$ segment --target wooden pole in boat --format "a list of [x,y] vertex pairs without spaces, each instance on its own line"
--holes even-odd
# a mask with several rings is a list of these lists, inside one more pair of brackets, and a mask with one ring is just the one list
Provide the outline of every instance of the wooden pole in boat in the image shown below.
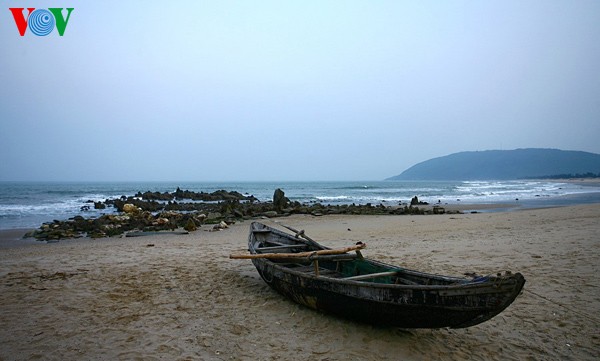
[[278,224],[290,230],[296,234],[294,235],[298,238],[301,237],[306,239],[312,242],[313,242],[317,243],[312,239],[306,235],[304,230],[301,230],[299,231],[292,227],[278,222],[275,222]]
[[265,258],[269,259],[288,258],[300,258],[309,257],[315,255],[331,255],[342,254],[353,251],[357,251],[366,248],[366,243],[361,243],[354,246],[344,248],[336,249],[328,249],[324,250],[303,252],[293,253],[275,253],[253,254],[232,254],[228,257],[231,259],[250,259]]

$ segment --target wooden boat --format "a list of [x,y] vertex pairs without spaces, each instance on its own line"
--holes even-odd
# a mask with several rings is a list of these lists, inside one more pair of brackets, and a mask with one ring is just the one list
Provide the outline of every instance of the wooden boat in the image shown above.
[[230,258],[250,258],[264,281],[271,287],[292,300],[306,306],[332,314],[366,323],[404,328],[462,328],[476,325],[493,317],[509,306],[521,292],[526,279],[519,273],[507,273],[488,276],[473,276],[469,278],[452,277],[428,274],[363,258],[360,250],[366,245],[362,244],[339,250],[333,250],[322,246],[308,237],[302,237],[303,230],[293,235],[254,221],[251,225],[248,243],[250,254],[234,256]]

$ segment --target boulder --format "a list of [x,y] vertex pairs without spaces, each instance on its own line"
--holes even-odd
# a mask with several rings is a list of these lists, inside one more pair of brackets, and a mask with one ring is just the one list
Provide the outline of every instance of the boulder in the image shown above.
[[141,209],[132,204],[128,203],[123,206],[123,212],[130,214],[136,214],[141,212]]
[[161,225],[165,225],[169,223],[169,219],[168,218],[160,217],[158,218],[157,218],[155,222],[157,223],[155,224]]
[[277,217],[278,213],[275,211],[266,211],[268,212],[264,212],[264,216],[265,216],[269,218]]
[[223,221],[222,221],[219,223],[214,225],[211,231],[219,231],[225,229],[229,228],[228,227],[227,223]]
[[428,202],[420,201],[419,200],[417,196],[416,196],[412,198],[410,204],[411,206],[420,205],[428,205]]
[[190,217],[187,222],[185,226],[184,227],[185,230],[189,232],[192,232],[197,230],[197,227],[194,221]]
[[438,206],[434,206],[432,210],[433,214],[442,214],[446,213],[445,208]]
[[273,197],[273,205],[276,211],[280,212],[282,209],[287,208],[289,202],[289,198],[285,197],[285,193],[280,189],[279,188],[275,190]]

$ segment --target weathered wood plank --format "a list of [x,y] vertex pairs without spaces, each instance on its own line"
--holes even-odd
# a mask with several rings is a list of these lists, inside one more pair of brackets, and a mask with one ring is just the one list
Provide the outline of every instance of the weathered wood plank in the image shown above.
[[345,280],[356,280],[354,281],[369,279],[381,277],[392,276],[398,274],[398,271],[390,271],[386,272],[383,272],[354,276],[342,278]]
[[274,246],[260,247],[255,250],[260,251],[266,251],[284,249],[288,249],[305,248],[308,246],[304,245],[280,245],[278,246]]

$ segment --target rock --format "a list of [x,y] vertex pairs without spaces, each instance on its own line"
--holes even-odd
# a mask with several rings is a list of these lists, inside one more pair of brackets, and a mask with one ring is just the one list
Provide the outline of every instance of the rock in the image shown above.
[[269,218],[277,217],[278,213],[275,211],[267,211],[266,213],[265,211],[263,215]]
[[445,208],[438,206],[434,206],[432,210],[433,212],[433,214],[444,214],[445,212]]
[[192,232],[197,230],[197,227],[194,221],[190,217],[187,222],[185,226],[184,227],[185,230],[189,232]]
[[419,201],[418,197],[416,196],[412,198],[410,204],[411,206],[420,205],[428,205],[428,202]]
[[106,237],[106,234],[104,232],[100,231],[95,231],[93,232],[88,234],[88,237],[93,238],[101,238]]
[[[122,231],[120,224],[108,224],[103,227],[102,231],[109,237],[115,236],[123,233],[123,229]],[[68,237],[63,237],[66,238]]]
[[207,216],[206,215],[206,220],[209,221],[218,219],[222,217],[222,214],[219,212],[209,212]]
[[105,209],[106,207],[106,205],[104,203],[100,202],[94,202],[94,209]]
[[172,219],[170,218],[178,218],[182,216],[183,215],[179,212],[171,211],[164,211],[166,212],[161,212],[159,215],[160,217]]
[[289,202],[289,198],[285,197],[285,193],[280,189],[279,188],[275,190],[273,197],[273,205],[276,211],[280,211],[285,208],[286,208]]
[[126,213],[131,214],[135,214],[141,212],[141,209],[132,204],[128,203],[123,206],[123,211]]
[[105,201],[105,204],[114,206],[118,211],[123,212],[126,204],[132,205],[143,210],[155,212],[160,210],[164,208],[164,205],[155,201],[144,201],[130,197],[125,200],[117,200],[119,199],[109,200]]
[[160,226],[165,225],[169,223],[169,218],[159,217],[151,224],[155,225],[159,225]]
[[214,225],[211,231],[219,231],[225,229],[229,228],[228,227],[227,223],[223,221],[222,221],[219,223]]

